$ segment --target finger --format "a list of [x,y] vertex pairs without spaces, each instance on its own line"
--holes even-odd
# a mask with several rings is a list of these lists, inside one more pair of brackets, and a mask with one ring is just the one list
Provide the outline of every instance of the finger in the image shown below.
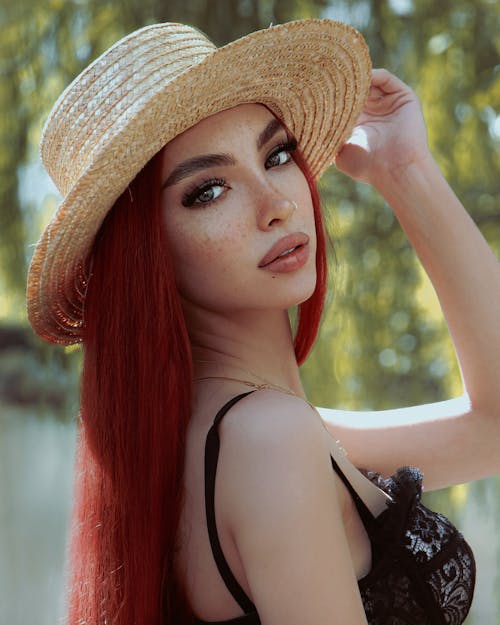
[[385,68],[377,68],[372,70],[372,74],[371,89],[376,89],[386,94],[404,90],[410,90],[409,86]]
[[365,175],[371,155],[361,146],[358,144],[349,142],[343,145],[343,146],[334,159],[334,164],[340,171],[357,180],[364,181]]

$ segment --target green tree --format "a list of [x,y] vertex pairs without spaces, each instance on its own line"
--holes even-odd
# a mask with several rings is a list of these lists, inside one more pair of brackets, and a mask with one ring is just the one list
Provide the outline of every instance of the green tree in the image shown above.
[[[328,173],[323,186],[325,200],[333,217],[330,232],[335,243],[338,266],[334,273],[333,302],[326,314],[322,337],[312,360],[305,368],[305,377],[318,402],[355,408],[382,408],[442,399],[459,388],[459,376],[443,320],[436,313],[436,301],[430,308],[422,294],[428,291],[426,279],[390,210],[373,191],[349,181],[333,170]],[[428,127],[431,148],[449,181],[495,250],[500,252],[500,186],[498,173],[500,164],[500,134],[498,129],[500,102],[500,75],[498,68],[500,41],[500,6],[496,2],[463,0],[438,3],[430,2],[373,1],[333,3],[329,15],[347,19],[362,29],[369,44],[374,65],[388,67],[414,88],[421,98]],[[320,371],[331,371],[333,366],[334,376],[329,379]]]
[[[360,29],[367,39],[375,66],[385,66],[397,73],[417,91],[423,102],[432,150],[449,180],[494,248],[500,251],[499,205],[500,125],[500,73],[498,67],[500,40],[500,9],[498,3],[487,0],[447,0],[438,4],[429,0],[329,0],[280,0],[117,0],[113,2],[72,0],[0,1],[1,40],[0,129],[0,281],[21,312],[27,263],[33,242],[58,200],[53,191],[46,193],[38,172],[31,178],[29,167],[37,161],[37,148],[43,121],[59,93],[83,67],[121,36],[135,28],[157,21],[179,21],[194,24],[221,45],[252,30],[296,18],[328,16],[348,21]],[[337,405],[378,408],[440,399],[458,387],[458,377],[444,323],[426,297],[428,288],[418,263],[389,208],[370,188],[351,182],[332,168],[320,184],[327,207],[328,225],[337,260],[332,275],[331,303],[325,315],[321,339],[304,370],[304,378],[315,402]],[[24,199],[20,183],[30,187],[40,184],[40,193]]]

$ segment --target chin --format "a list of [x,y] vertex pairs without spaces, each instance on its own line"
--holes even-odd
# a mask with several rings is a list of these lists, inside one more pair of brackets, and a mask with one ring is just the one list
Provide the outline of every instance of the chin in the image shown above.
[[313,294],[315,290],[316,286],[316,279],[314,275],[314,280],[309,279],[305,282],[301,284],[294,285],[294,288],[289,291],[286,298],[288,301],[286,308],[290,308],[301,304],[308,300]]

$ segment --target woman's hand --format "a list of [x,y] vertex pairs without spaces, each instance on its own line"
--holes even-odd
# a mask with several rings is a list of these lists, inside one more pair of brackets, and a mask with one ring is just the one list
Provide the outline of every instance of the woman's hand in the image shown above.
[[[500,471],[500,387],[497,382],[500,347],[500,266],[495,255],[443,177],[427,146],[426,131],[418,99],[405,84],[385,70],[375,70],[368,99],[354,134],[338,155],[336,165],[345,173],[358,180],[371,183],[390,205],[434,286],[450,331],[462,373],[465,395],[443,409],[453,411],[445,416],[436,406],[436,417],[429,420],[416,418],[413,410],[399,411],[385,427],[378,419],[370,418],[364,434],[360,434],[359,424],[344,431],[339,427],[339,435],[358,466],[369,466],[381,472],[391,472],[401,462],[414,464],[425,471],[427,486],[440,487],[493,475]],[[406,418],[409,436],[403,433]]]
[[371,184],[380,190],[380,186],[385,184],[388,173],[390,178],[404,172],[408,166],[429,157],[426,128],[418,98],[408,86],[385,69],[374,69],[372,76],[372,81],[368,97],[363,111],[351,137],[338,154],[335,163],[337,168],[354,179]]

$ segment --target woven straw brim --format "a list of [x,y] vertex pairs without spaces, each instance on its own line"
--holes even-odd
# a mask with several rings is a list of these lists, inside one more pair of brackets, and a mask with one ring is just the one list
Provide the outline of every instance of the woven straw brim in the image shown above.
[[[243,103],[256,102],[266,105],[285,125],[296,138],[300,149],[313,174],[317,177],[326,169],[350,134],[360,114],[369,89],[371,68],[367,47],[361,36],[349,26],[329,20],[306,20],[289,23],[253,33],[212,52],[202,61],[164,86],[159,86],[145,65],[141,70],[141,82],[116,128],[106,129],[105,135],[93,139],[98,147],[84,170],[70,187],[36,247],[29,271],[27,298],[29,320],[38,334],[49,341],[68,345],[81,341],[85,292],[88,280],[88,257],[96,234],[109,209],[141,169],[166,143],[207,116]],[[155,74],[162,59],[161,45],[156,54]]]

